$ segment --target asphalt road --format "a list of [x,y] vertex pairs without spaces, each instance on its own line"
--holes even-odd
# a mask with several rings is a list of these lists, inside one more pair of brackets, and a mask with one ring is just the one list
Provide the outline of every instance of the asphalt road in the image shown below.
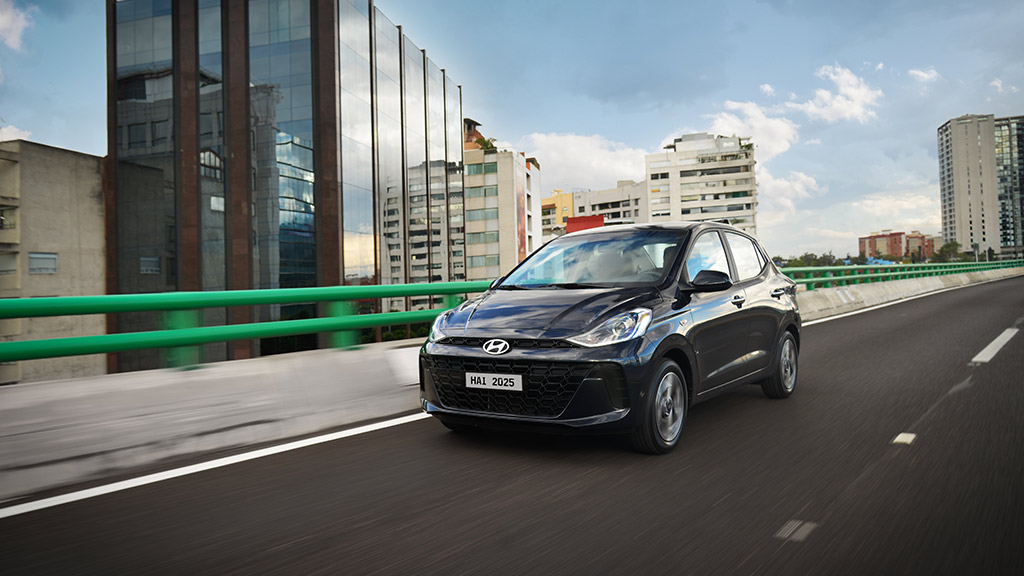
[[[971,359],[1008,328],[1024,323],[1024,277],[935,295],[804,328],[797,391],[788,401],[768,401],[755,386],[694,407],[677,450],[661,458],[631,453],[625,442],[604,438],[461,436],[426,420],[0,520],[0,573],[6,574],[686,574],[1022,574],[1024,564],[1024,334],[1017,335],[987,363],[972,366]],[[892,444],[899,433],[917,434],[912,445]]]

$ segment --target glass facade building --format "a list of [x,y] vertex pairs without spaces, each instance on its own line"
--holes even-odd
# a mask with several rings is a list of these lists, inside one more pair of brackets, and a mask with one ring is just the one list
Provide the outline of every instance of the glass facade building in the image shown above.
[[994,127],[997,185],[999,190],[1001,251],[1005,256],[1024,257],[1024,115],[1004,118],[996,118]]
[[[105,191],[108,243],[108,293],[280,288],[349,284],[377,284],[463,280],[465,276],[462,182],[463,177],[461,88],[369,0],[108,0],[108,153]],[[317,335],[205,346],[204,360],[227,359],[316,347]],[[312,317],[320,314],[314,304],[204,311],[206,325]],[[108,319],[109,331],[126,332],[157,328],[158,316],[137,313]],[[362,312],[416,309],[434,305],[428,297],[358,304]],[[111,370],[152,368],[162,364],[158,353],[119,354]]]

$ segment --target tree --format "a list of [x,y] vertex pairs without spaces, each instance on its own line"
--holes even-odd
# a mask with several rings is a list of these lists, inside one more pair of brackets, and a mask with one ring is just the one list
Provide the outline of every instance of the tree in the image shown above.
[[963,260],[963,256],[960,252],[960,245],[956,242],[949,242],[942,245],[932,258],[932,262],[941,263]]
[[494,138],[488,138],[480,137],[474,142],[479,145],[481,149],[487,152],[495,151],[496,147],[495,143],[496,139]]

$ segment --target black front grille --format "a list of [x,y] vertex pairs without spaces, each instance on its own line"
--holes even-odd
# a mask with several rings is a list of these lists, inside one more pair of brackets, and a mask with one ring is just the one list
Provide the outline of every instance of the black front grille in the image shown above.
[[[579,348],[579,346],[565,340],[551,339],[505,339],[510,345],[512,349],[560,349]],[[441,340],[439,343],[457,346],[476,347],[480,347],[492,338],[447,337]]]
[[[598,365],[591,363],[551,362],[436,356],[429,356],[424,359],[442,407],[500,414],[553,418],[559,416],[565,409],[581,384]],[[465,384],[465,372],[509,374],[519,374],[523,376],[523,391],[468,389]]]

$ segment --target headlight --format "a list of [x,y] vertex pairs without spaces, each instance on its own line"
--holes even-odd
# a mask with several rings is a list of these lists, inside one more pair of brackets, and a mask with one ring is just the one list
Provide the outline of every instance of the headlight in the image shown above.
[[435,342],[446,337],[446,334],[442,331],[442,327],[446,323],[449,312],[446,312],[439,315],[435,320],[431,328],[428,338],[428,342]]
[[627,341],[644,335],[650,323],[653,313],[647,309],[636,309],[631,311],[615,316],[594,329],[584,334],[566,339],[571,342],[587,347],[598,347]]

